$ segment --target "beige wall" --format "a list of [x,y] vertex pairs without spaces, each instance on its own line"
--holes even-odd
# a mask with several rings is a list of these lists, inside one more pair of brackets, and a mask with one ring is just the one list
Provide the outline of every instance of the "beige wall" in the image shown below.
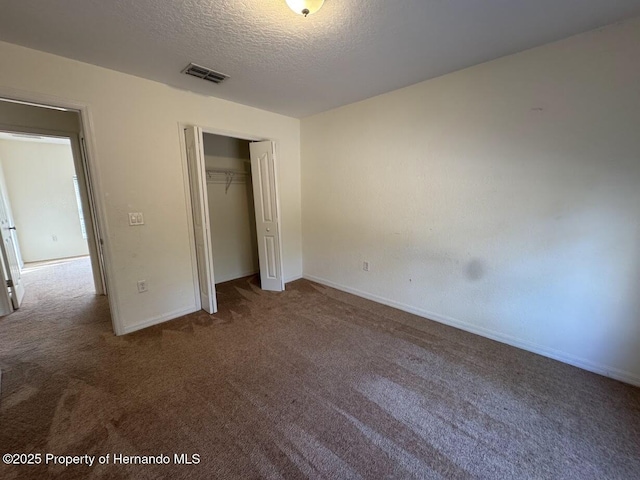
[[87,241],[82,235],[77,202],[73,181],[75,171],[70,143],[60,144],[0,140],[0,160],[4,173],[8,197],[14,221],[17,228],[20,252],[24,262],[31,262],[85,255],[89,253]]
[[[468,69],[302,120],[303,253],[304,275],[437,320],[640,385],[640,93],[640,18]],[[363,260],[371,263],[371,272],[362,271]]]
[[[228,190],[225,183],[207,183],[209,205],[215,282],[219,283],[257,273],[259,268],[251,176],[247,175],[245,183],[230,183]],[[249,141],[204,133],[204,148],[206,168],[250,172]]]
[[[110,260],[111,300],[117,322],[123,333],[193,311],[197,303],[184,178],[179,122],[278,141],[279,180],[282,211],[282,232],[285,279],[301,276],[299,120],[218,99],[180,91],[164,85],[113,71],[6,43],[0,43],[0,64],[12,67],[0,69],[0,93],[16,92],[27,96],[30,92],[85,104],[89,107],[94,136],[97,185],[106,220],[104,236],[106,253]],[[132,227],[128,225],[128,212],[144,212],[145,226]],[[136,281],[147,280],[149,291],[138,295]]]

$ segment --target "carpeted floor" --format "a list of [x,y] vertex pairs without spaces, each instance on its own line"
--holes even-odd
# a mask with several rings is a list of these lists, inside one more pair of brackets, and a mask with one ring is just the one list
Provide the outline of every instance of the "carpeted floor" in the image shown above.
[[[0,406],[0,453],[51,453],[59,455],[110,455],[110,464],[87,466],[32,465],[0,466],[1,479],[74,478],[188,479],[315,478],[433,478],[640,479],[640,389],[302,280],[287,285],[286,293],[261,292],[254,277],[218,285],[219,313],[213,317],[202,312],[122,337],[112,336],[106,298],[92,295],[88,260],[77,260],[26,272],[27,294],[22,310],[0,319],[0,368],[3,372]],[[113,455],[170,455],[171,465],[113,465]],[[200,454],[198,465],[174,465],[175,454]],[[72,284],[65,293],[58,290],[61,283]]]

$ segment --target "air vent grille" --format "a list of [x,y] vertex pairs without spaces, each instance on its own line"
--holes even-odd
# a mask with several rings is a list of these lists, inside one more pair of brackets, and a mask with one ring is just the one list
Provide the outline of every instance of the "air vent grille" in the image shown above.
[[226,79],[230,76],[212,70],[206,67],[201,66],[193,63],[191,63],[181,72],[216,84],[222,83]]

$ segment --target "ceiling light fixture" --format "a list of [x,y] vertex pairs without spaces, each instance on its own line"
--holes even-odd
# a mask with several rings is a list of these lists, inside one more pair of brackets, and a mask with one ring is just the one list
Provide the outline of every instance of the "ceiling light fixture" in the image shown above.
[[318,11],[322,6],[325,0],[285,0],[290,9],[296,13],[305,16],[305,17]]

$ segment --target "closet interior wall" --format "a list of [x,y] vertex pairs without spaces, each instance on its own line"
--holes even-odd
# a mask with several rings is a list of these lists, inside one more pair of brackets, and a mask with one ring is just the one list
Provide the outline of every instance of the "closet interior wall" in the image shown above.
[[204,133],[204,148],[208,195],[215,282],[216,284],[258,273],[259,269],[254,203],[252,189],[249,141],[228,137]]

